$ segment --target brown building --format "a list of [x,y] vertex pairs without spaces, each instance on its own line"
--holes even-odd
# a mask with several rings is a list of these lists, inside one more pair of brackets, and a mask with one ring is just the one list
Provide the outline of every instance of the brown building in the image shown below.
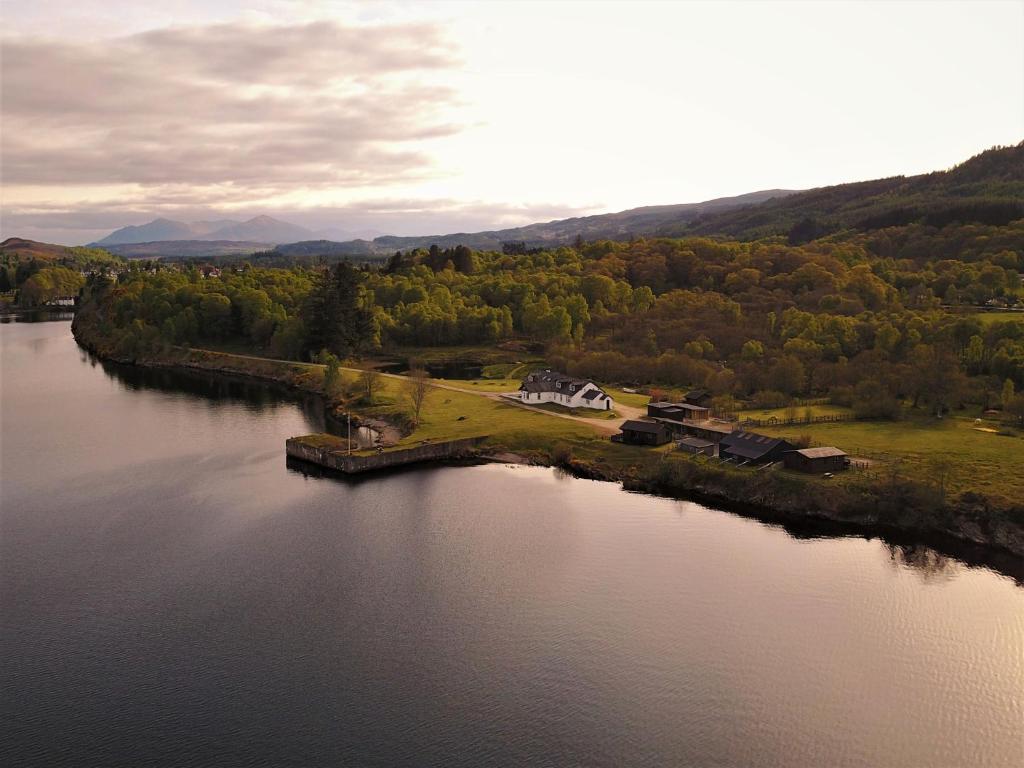
[[701,454],[709,456],[714,456],[716,451],[716,443],[696,437],[685,437],[678,440],[676,444],[680,451],[696,455]]
[[817,474],[840,471],[846,469],[849,465],[849,460],[846,453],[835,447],[817,447],[789,451],[782,456],[786,468],[804,472]]
[[708,389],[699,388],[687,392],[684,397],[684,402],[691,405],[707,408],[709,408],[712,400],[712,394]]
[[653,421],[627,420],[620,427],[621,433],[612,437],[613,441],[627,444],[642,445],[662,445],[667,443],[671,440],[669,432],[665,426]]

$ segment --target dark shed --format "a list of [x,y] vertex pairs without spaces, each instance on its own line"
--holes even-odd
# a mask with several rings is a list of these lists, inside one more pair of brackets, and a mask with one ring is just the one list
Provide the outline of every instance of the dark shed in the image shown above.
[[664,425],[651,421],[627,420],[620,426],[621,434],[612,437],[617,442],[639,445],[662,445],[670,441],[670,434]]
[[720,441],[719,448],[719,457],[724,460],[732,460],[738,463],[764,463],[777,461],[783,458],[783,454],[794,450],[795,446],[781,438],[773,438],[755,433],[742,430],[735,430]]
[[716,445],[714,442],[695,437],[685,437],[678,440],[676,444],[679,450],[691,454],[702,454],[714,457]]
[[708,390],[703,388],[699,388],[687,392],[683,399],[687,404],[703,407],[710,407],[712,397],[712,393]]
[[846,453],[835,447],[817,447],[794,450],[785,453],[783,457],[786,468],[809,473],[820,473],[840,471],[846,469],[850,463]]

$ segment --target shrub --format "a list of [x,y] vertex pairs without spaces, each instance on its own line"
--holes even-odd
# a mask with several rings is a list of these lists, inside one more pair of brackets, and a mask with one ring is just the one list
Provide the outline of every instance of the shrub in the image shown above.
[[558,441],[552,448],[550,455],[551,461],[557,465],[564,465],[568,464],[572,461],[573,455],[572,446],[562,441]]

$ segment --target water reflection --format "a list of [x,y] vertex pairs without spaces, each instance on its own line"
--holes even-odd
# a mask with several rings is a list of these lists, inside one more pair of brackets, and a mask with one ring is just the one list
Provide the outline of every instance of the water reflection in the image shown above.
[[909,569],[919,574],[925,583],[934,583],[948,581],[956,577],[961,569],[958,562],[932,548],[922,544],[900,544],[886,543],[886,548],[889,554],[890,560],[896,567]]
[[[219,377],[105,367],[79,355],[63,324],[51,328],[5,326],[0,558],[0,713],[0,765],[353,765],[382,766],[577,765],[600,766],[1020,765],[1021,696],[1024,679],[1024,592],[991,571],[971,570],[910,543],[797,533],[693,504],[622,492],[612,483],[574,481],[542,468],[490,466],[419,469],[337,481],[282,461],[284,438],[313,428],[302,414],[311,401]],[[43,333],[53,338],[40,353],[27,343]]]
[[322,399],[316,396],[299,394],[285,387],[268,382],[257,382],[209,372],[196,371],[192,372],[126,365],[100,360],[90,353],[82,351],[82,359],[94,367],[99,365],[108,378],[116,382],[126,391],[153,390],[199,398],[214,406],[218,404],[243,404],[253,413],[272,412],[282,406],[299,405],[303,414],[316,431],[328,431]]

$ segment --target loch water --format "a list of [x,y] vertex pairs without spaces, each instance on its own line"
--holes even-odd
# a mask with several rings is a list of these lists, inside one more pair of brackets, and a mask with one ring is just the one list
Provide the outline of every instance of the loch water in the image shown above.
[[105,365],[75,346],[68,320],[0,323],[0,765],[29,766],[1016,766],[1024,764],[1024,589],[1011,571],[967,562],[925,546],[897,545],[877,539],[808,536],[695,504],[624,492],[614,484],[572,479],[549,469],[490,465],[420,469],[351,481],[302,473],[285,462],[284,440],[323,427],[320,405],[262,385]]

